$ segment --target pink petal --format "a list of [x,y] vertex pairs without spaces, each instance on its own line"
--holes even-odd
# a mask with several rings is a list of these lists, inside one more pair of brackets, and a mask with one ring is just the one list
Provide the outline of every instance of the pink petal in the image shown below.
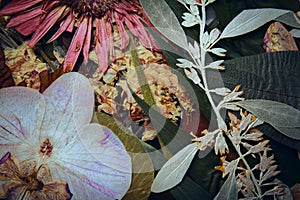
[[87,31],[83,47],[83,50],[84,62],[86,62],[87,64],[88,60],[88,56],[90,48],[91,39],[93,22],[92,21],[92,17],[88,16],[87,15],[88,20],[88,24]]
[[130,12],[128,13],[137,12],[135,5],[134,7],[133,4],[128,2],[125,0],[121,0],[122,2],[123,3],[118,3],[114,5],[122,10]]
[[[71,32],[69,33],[73,32],[73,30],[75,23],[75,17],[72,17],[72,19],[68,27],[67,28],[67,32]],[[71,10],[71,12],[72,12],[72,11]]]
[[72,71],[74,67],[80,53],[82,49],[85,39],[88,27],[87,17],[84,17],[79,26],[74,36],[65,58],[63,67],[64,69],[64,71]]
[[20,14],[15,17],[12,18],[7,25],[7,27],[10,27],[19,25],[24,23],[29,20],[34,18],[42,14],[42,10],[41,7],[43,6],[38,6],[40,7],[36,7],[36,8],[26,12],[24,12]]
[[27,36],[31,34],[37,30],[40,25],[39,23],[40,21],[39,15],[38,17],[31,19],[26,22],[23,23],[16,27],[16,30],[20,33],[25,36]]
[[[131,21],[135,23],[136,30],[132,33],[137,37],[139,38],[142,43],[146,48],[158,50],[159,48],[155,41],[151,35],[140,21],[140,16],[136,15],[130,15],[131,17]],[[130,31],[132,31],[129,27]]]
[[106,72],[106,71],[108,67],[108,50],[109,52],[107,41],[107,32],[105,24],[106,23],[102,20],[104,19],[98,19],[97,17],[96,22],[96,35],[97,39],[96,42],[96,46],[95,50],[98,57],[98,70],[103,71],[101,72]]
[[120,20],[121,16],[119,16],[117,12],[114,12],[114,17],[120,33],[122,41],[122,45],[121,48],[124,49],[128,46],[129,42],[129,37],[126,31],[125,30],[124,26],[122,21]]
[[43,0],[14,0],[6,6],[0,11],[0,15],[11,15],[17,13],[21,11],[24,11],[33,6],[41,2],[43,2]]
[[31,40],[29,43],[29,46],[32,47],[46,34],[49,30],[61,17],[65,12],[66,6],[62,6],[64,7],[58,7],[52,10],[47,16],[45,20],[41,23],[39,27],[36,31]]
[[57,39],[68,27],[72,21],[73,19],[73,15],[69,14],[71,15],[68,15],[66,19],[62,22],[60,27],[57,31],[47,42],[48,43],[49,43]]

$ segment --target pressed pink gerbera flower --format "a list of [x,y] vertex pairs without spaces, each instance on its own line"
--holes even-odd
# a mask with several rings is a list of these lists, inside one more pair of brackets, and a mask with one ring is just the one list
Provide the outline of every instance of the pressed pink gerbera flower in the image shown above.
[[132,34],[139,38],[139,39],[146,48],[158,49],[152,37],[142,23],[152,26],[150,22],[146,17],[138,0],[14,0],[6,6],[0,11],[0,15],[6,16],[9,15],[14,15],[7,25],[7,27],[11,27],[15,26],[17,31],[26,36],[34,33],[28,46],[33,47],[56,23],[60,23],[60,26],[54,35],[50,38],[48,42],[55,40],[64,32],[73,32],[74,27],[78,27],[77,28],[65,58],[63,66],[65,71],[72,71],[80,53],[83,52],[84,60],[88,61],[88,54],[91,48],[94,48],[97,54],[99,70],[105,72],[109,66],[108,59],[114,56],[113,48],[111,48],[113,40],[112,39],[113,25],[116,24],[120,33],[122,41],[122,49],[126,48],[129,43],[129,38],[126,32],[125,26],[129,29]]

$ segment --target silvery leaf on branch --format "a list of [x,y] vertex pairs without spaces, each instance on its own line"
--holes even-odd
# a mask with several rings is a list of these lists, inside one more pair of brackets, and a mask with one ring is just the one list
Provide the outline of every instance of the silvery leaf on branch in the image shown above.
[[189,45],[189,50],[191,53],[194,59],[199,59],[200,57],[200,48],[198,42],[194,41],[194,45],[193,46],[190,42]]
[[217,129],[212,132],[208,132],[207,130],[202,131],[202,132],[204,135],[205,136],[198,137],[192,140],[192,141],[199,142],[198,149],[201,150],[205,150],[208,146],[212,146],[214,144],[215,140],[216,134],[219,134],[221,131],[218,129]]
[[248,144],[250,143],[245,142],[241,142],[241,145],[243,145],[243,147],[247,149],[249,151],[252,146],[253,145]]
[[231,92],[231,90],[227,88],[223,87],[221,88],[216,88],[212,90],[209,91],[212,92],[213,92],[221,96],[224,96]]
[[217,0],[209,0],[206,2],[206,6],[216,1]]
[[241,108],[235,105],[236,104],[228,103],[224,103],[226,104],[222,104],[220,108],[217,108],[220,110],[222,108],[229,109],[227,110],[239,111],[240,109]]
[[185,20],[182,23],[183,26],[187,27],[191,27],[197,24],[200,24],[201,22],[201,20],[199,16],[195,16],[189,13],[185,12],[182,17]]
[[296,139],[300,140],[300,135],[299,131],[300,127],[300,111],[293,107],[286,104],[274,101],[259,99],[253,100],[247,100],[234,103],[244,108],[259,118],[263,121],[273,126],[273,127],[287,136]]
[[254,131],[250,133],[242,135],[241,138],[245,140],[255,141],[259,141],[262,140],[263,133],[257,130],[255,131]]
[[208,49],[207,51],[212,53],[218,56],[222,56],[222,57],[227,55],[225,53],[227,52],[226,49],[220,48],[211,48],[213,49]]
[[252,115],[250,114],[246,116],[243,115],[242,110],[240,111],[242,118],[239,125],[240,130],[244,131],[248,127],[252,120]]
[[210,39],[209,35],[207,31],[205,31],[201,39],[199,40],[201,41],[204,48],[207,49],[208,49],[208,48],[210,44],[210,40],[208,39]]
[[291,35],[296,38],[300,38],[300,29],[292,29],[290,32]]
[[187,38],[184,31],[179,22],[176,16],[172,10],[169,6],[164,0],[158,1],[139,0],[143,8],[150,20],[153,25],[158,31],[175,44],[184,49],[188,49]]
[[200,83],[201,81],[197,72],[195,69],[191,68],[187,69],[189,68],[185,68],[184,71],[187,77],[193,81],[196,85]]
[[269,167],[275,163],[274,159],[274,155],[272,155],[268,157],[267,152],[268,152],[266,148],[263,153],[264,154],[260,154],[260,161],[259,163],[255,165],[254,169],[260,170],[261,172],[265,172]]
[[199,9],[197,5],[191,5],[190,8],[192,14],[195,15],[199,15]]
[[223,60],[219,60],[215,61],[204,67],[207,68],[220,70],[224,70],[226,68],[222,65],[221,64],[225,61]]
[[182,63],[177,63],[176,65],[181,68],[191,68],[195,65],[190,61],[186,59],[180,58],[176,60]]
[[[255,191],[255,187],[250,177],[248,176],[251,172],[248,171],[250,170],[246,170],[245,173],[241,174],[240,172],[238,175],[238,179],[240,179],[240,180],[243,184],[243,186],[247,188],[246,191],[250,192],[249,196],[247,195],[245,196],[252,197],[255,197],[254,193]],[[252,198],[250,198],[248,198],[250,199]],[[254,199],[256,198],[253,198]]]
[[199,3],[195,0],[184,0],[186,4],[193,5],[198,5]]
[[238,96],[242,95],[243,92],[241,91],[235,91],[238,89],[234,89],[233,91],[225,96],[224,97],[219,103],[217,107],[218,109],[222,108],[225,103],[227,103],[235,101],[241,101],[245,99],[241,97]]
[[233,91],[224,97],[224,101],[226,102],[235,101],[243,100],[245,98],[238,97],[244,93],[242,91],[238,91],[234,90]]
[[266,141],[261,142],[256,145],[252,146],[247,153],[252,154],[253,154],[264,151],[264,149],[268,148],[265,146],[268,144],[269,140],[264,140]]
[[292,27],[296,28],[300,28],[300,20],[296,13],[290,12],[287,13],[276,18],[275,20],[285,24]]
[[216,28],[215,28],[210,32],[209,37],[210,35],[210,43],[212,43],[216,41],[220,35],[220,31]]
[[271,178],[272,177],[273,177],[280,173],[280,171],[276,171],[277,167],[277,165],[274,165],[270,166],[267,170],[267,171],[263,176],[261,180],[263,182]]
[[289,189],[286,185],[280,184],[282,185],[277,185],[271,189],[267,190],[263,195],[264,196],[277,196],[276,199],[279,200],[293,199],[292,193],[291,193]]
[[224,29],[220,37],[221,38],[228,38],[238,36],[252,31],[258,28],[268,22],[282,15],[293,11],[287,10],[278,9],[270,8],[266,8],[262,9],[253,9],[245,10],[243,11],[234,18]]
[[229,152],[228,146],[222,133],[220,132],[218,135],[217,133],[215,145],[214,147],[215,153],[217,156],[219,152],[221,154],[219,155],[224,155],[224,154]]
[[196,145],[193,143],[188,145],[181,150],[168,160],[158,173],[152,185],[151,191],[157,193],[162,192],[171,188],[175,186],[182,181],[182,180],[192,161],[194,157],[198,150],[197,151]]

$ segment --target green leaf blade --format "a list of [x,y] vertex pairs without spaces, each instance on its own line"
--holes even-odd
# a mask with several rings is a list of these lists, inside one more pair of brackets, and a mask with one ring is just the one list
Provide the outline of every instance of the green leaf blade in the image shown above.
[[264,9],[253,9],[245,10],[243,11],[232,20],[224,29],[220,37],[221,39],[228,38],[238,36],[252,31],[263,25],[268,22],[275,19],[280,16],[292,11],[286,10],[270,8],[266,8]]
[[167,3],[163,0],[158,1],[154,1],[140,0],[140,2],[144,10],[152,23],[157,30],[167,38],[175,44],[182,48],[187,49],[188,47],[186,35],[174,13],[170,8]]
[[261,99],[257,99],[253,100],[247,100],[234,103],[246,109],[255,115],[262,120],[270,124],[275,128],[284,134],[291,138],[300,140],[300,131],[299,133],[300,125],[300,111],[289,105],[282,103],[274,101],[267,100]]
[[214,200],[237,200],[238,198],[238,194],[236,182],[234,173],[231,173],[230,175],[225,182],[219,192],[215,197]]
[[197,151],[195,144],[190,144],[181,150],[176,154],[169,160],[167,162],[161,169],[154,180],[154,181],[151,188],[152,192],[159,193],[172,188],[182,181],[182,180],[188,169]]

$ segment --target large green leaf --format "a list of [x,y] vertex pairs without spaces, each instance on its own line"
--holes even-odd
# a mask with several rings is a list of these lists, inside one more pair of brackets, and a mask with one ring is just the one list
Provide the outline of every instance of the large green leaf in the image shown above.
[[183,181],[178,185],[172,189],[170,191],[176,199],[181,200],[181,199],[188,200],[200,200],[198,199],[205,200],[210,200],[212,199],[212,195],[200,185],[196,183],[189,176],[185,176],[183,179]]
[[161,169],[156,176],[151,188],[152,192],[156,192],[157,193],[165,191],[172,188],[182,181],[182,180],[188,169],[194,157],[198,150],[195,144],[189,144],[172,157]]
[[239,36],[254,30],[268,22],[280,16],[289,12],[291,12],[289,10],[275,9],[267,8],[265,9],[253,9],[245,10],[243,11],[232,20],[224,29],[220,37],[223,38],[227,38]]
[[[230,60],[224,62],[226,70],[221,73],[225,86],[232,89],[237,85],[241,84],[241,90],[244,91],[244,97],[247,99],[263,99],[281,102],[292,106],[299,110],[300,108],[300,70],[299,66],[300,60],[300,52],[295,51],[293,52],[281,52],[265,54],[261,54],[253,56],[248,56]],[[300,142],[289,138],[274,130],[268,130],[263,132],[273,139],[283,144],[291,146],[293,148],[300,150]],[[214,77],[210,78],[214,80]]]
[[[288,1],[284,0],[276,0],[278,1],[270,0],[263,0],[265,1],[257,0],[242,0],[244,1],[236,0],[223,0],[221,1],[215,1],[212,5],[216,13],[217,17],[214,23],[221,30],[223,30],[233,18],[246,9],[269,8],[287,9],[288,10],[299,11],[300,6],[300,2],[297,0],[292,0]],[[270,22],[256,30],[251,32],[251,33],[236,37],[222,40],[216,45],[223,48],[227,49],[227,58],[237,58],[239,57],[253,55],[264,52],[263,45],[263,38],[271,22]]]
[[300,111],[289,105],[282,103],[274,101],[259,99],[249,99],[251,100],[246,100],[234,103],[244,108],[252,113],[263,121],[268,123],[278,130],[282,133],[291,138],[295,139],[300,140]]
[[223,185],[219,192],[215,197],[214,200],[237,200],[238,198],[238,192],[237,188],[236,179],[234,173],[231,173]]
[[299,65],[300,61],[300,51],[293,51],[289,52],[282,52],[254,55],[226,61],[224,63],[226,70],[220,73],[226,86],[233,88],[239,84],[243,87],[240,88],[245,92],[244,97],[255,99],[264,99],[282,102],[291,105],[296,108],[300,109],[300,69]]
[[128,200],[135,199],[147,199],[150,194],[151,190],[151,186],[154,179],[154,169],[151,160],[149,156],[143,147],[143,146],[138,138],[130,134],[130,132],[125,132],[126,128],[122,126],[122,124],[115,119],[103,113],[96,113],[98,120],[101,124],[106,126],[109,128],[117,135],[124,145],[127,151],[130,155],[132,160],[133,171],[132,182],[131,186],[126,194],[123,198]]
[[162,34],[171,41],[182,48],[186,48],[188,47],[187,40],[185,33],[180,24],[176,16],[165,1],[164,0],[156,1],[152,1],[140,0],[140,2],[147,15],[154,26]]

